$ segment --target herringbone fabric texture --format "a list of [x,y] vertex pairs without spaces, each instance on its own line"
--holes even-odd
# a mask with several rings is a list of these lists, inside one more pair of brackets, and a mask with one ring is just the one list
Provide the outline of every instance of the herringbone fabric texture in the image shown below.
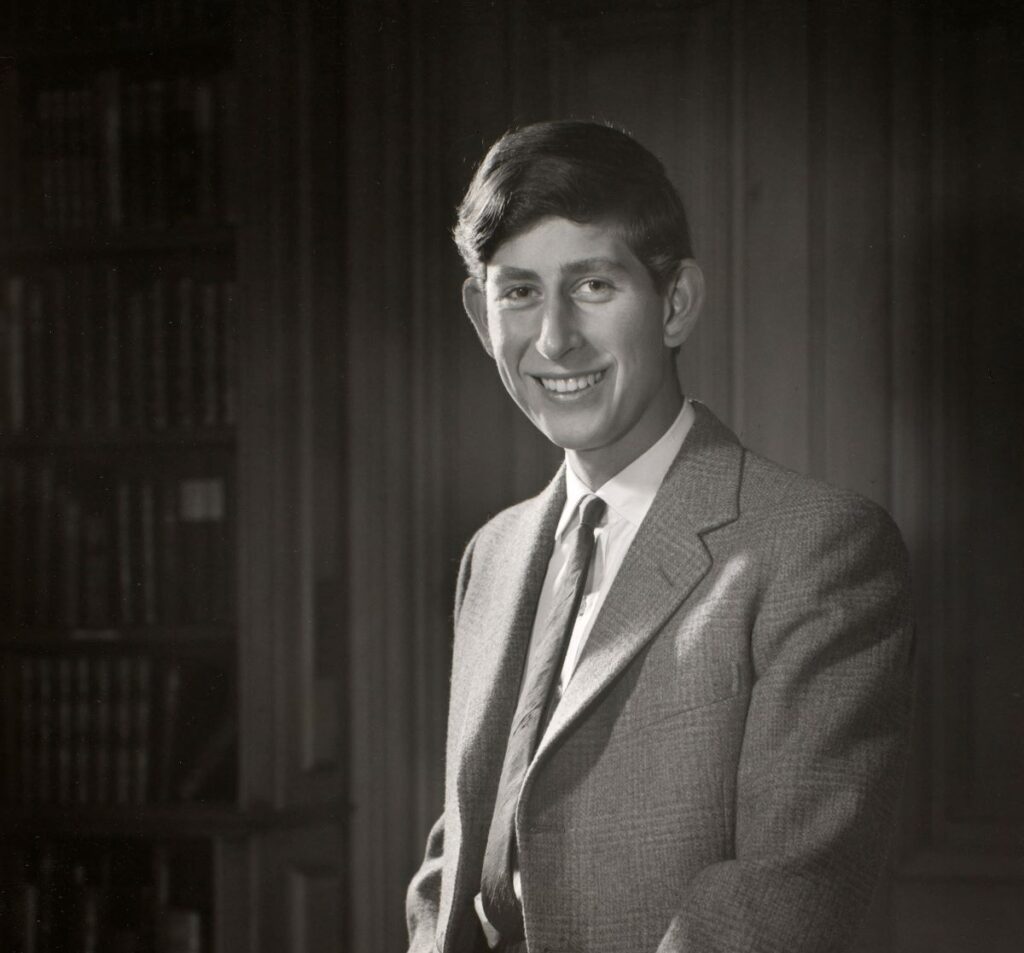
[[581,500],[572,551],[550,615],[528,660],[506,750],[496,802],[485,851],[481,884],[484,907],[488,919],[507,941],[524,939],[522,913],[513,889],[512,863],[515,846],[515,810],[526,772],[558,697],[558,675],[563,663],[567,646],[586,586],[587,577],[594,550],[595,530],[604,516],[607,504],[598,496],[588,496]]
[[[527,948],[535,953],[845,953],[854,943],[889,845],[909,726],[912,634],[906,554],[897,530],[883,511],[860,497],[784,470],[746,450],[706,408],[695,402],[696,420],[612,584],[570,680],[530,763],[518,798],[516,846]],[[565,495],[561,473],[542,495],[500,514],[479,532],[465,552],[457,589],[444,812],[430,834],[422,867],[410,885],[407,906],[411,953],[478,953],[483,940],[474,902],[535,611]]]

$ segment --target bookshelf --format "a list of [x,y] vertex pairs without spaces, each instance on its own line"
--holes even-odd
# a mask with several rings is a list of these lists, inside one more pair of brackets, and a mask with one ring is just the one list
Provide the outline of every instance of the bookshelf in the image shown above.
[[46,1],[3,4],[0,91],[0,534],[0,741],[0,949],[14,953],[203,953],[225,946],[217,883],[221,838],[242,836],[268,823],[240,801],[237,568],[238,414],[237,215],[231,177],[236,73],[232,3],[173,0],[78,5]]

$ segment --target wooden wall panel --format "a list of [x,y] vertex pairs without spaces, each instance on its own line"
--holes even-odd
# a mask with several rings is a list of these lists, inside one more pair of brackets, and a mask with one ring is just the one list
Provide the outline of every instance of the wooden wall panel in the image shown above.
[[611,121],[623,127],[664,160],[669,175],[681,191],[695,241],[695,253],[707,278],[708,299],[701,320],[679,359],[684,390],[715,407],[727,420],[730,415],[732,380],[729,264],[731,252],[732,200],[732,89],[730,9],[726,3],[713,3],[692,9],[627,11],[595,18],[588,14],[547,14],[550,73],[548,115]]
[[808,40],[807,9],[803,3],[754,2],[744,4],[736,27],[741,33],[743,95],[741,106],[743,124],[742,230],[738,252],[742,321],[737,330],[737,424],[741,436],[753,448],[792,468],[807,471],[810,461],[810,441],[809,258]]
[[885,505],[889,503],[890,356],[889,271],[890,132],[887,0],[850,5],[822,5],[813,21],[818,28],[811,38],[815,70],[808,77],[813,105],[812,155],[818,160],[811,170],[812,191],[811,330],[812,395],[811,469],[831,482],[850,487]]
[[446,143],[439,138],[446,112],[442,95],[444,27],[428,10],[397,3],[348,5],[346,29],[346,115],[352,130],[346,156],[348,195],[345,405],[351,461],[346,500],[348,515],[348,616],[352,850],[352,944],[358,950],[400,949],[404,941],[403,896],[408,879],[422,856],[425,833],[441,809],[453,567],[449,539],[451,426],[452,338],[458,328],[458,284],[450,280],[451,262],[444,255],[450,213],[441,197]]
[[339,940],[343,934],[340,909],[338,901],[341,890],[341,881],[336,866],[322,867],[299,865],[289,870],[287,876],[291,929],[288,950],[298,953],[337,953]]
[[[613,119],[661,154],[688,199],[698,250],[712,285],[708,313],[681,360],[684,381],[766,456],[868,494],[892,509],[909,543],[916,579],[923,672],[917,746],[893,891],[881,893],[862,949],[890,953],[974,949],[1003,953],[1012,918],[1000,899],[1019,882],[1020,757],[1013,753],[1020,653],[1014,602],[1020,578],[1001,570],[1020,550],[1020,446],[1011,361],[1019,357],[1021,147],[1007,116],[1022,118],[1014,37],[965,13],[952,25],[928,7],[899,0],[817,4],[802,0],[723,0],[657,3],[512,0],[451,4],[444,19],[405,9],[395,0],[367,18],[350,10],[349,121],[361,133],[349,142],[348,363],[350,549],[354,843],[354,949],[401,947],[401,895],[440,804],[452,581],[461,546],[486,515],[539,489],[560,457],[527,424],[504,392],[458,307],[459,263],[445,239],[457,200],[485,146],[510,124],[569,113]],[[954,924],[944,940],[933,924]]]
[[937,20],[933,64],[936,148],[932,169],[936,203],[933,252],[936,402],[942,413],[932,421],[940,483],[933,513],[936,647],[932,668],[933,790],[929,847],[950,852],[953,868],[965,848],[995,855],[1018,854],[1022,836],[1024,776],[1024,709],[1018,697],[1024,662],[1021,655],[1018,597],[1024,577],[1019,554],[1024,543],[1024,515],[1019,492],[1024,470],[1019,438],[1023,422],[1018,384],[1024,364],[1020,265],[1024,236],[1024,178],[1020,137],[1013,132],[1024,117],[1024,86],[1017,56],[1022,24],[963,12],[959,17]]

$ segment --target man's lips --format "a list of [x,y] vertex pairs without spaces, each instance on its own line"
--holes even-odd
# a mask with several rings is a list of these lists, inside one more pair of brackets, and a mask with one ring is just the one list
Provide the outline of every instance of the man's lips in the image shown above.
[[562,395],[576,394],[588,390],[602,381],[606,373],[605,369],[574,376],[555,376],[533,375],[547,393]]

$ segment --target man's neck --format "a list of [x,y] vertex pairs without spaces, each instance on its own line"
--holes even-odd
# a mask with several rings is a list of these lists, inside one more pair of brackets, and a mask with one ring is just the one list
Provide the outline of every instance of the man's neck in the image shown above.
[[591,491],[596,491],[646,452],[662,438],[675,421],[684,403],[684,397],[679,392],[661,408],[655,424],[636,434],[635,439],[623,441],[613,447],[604,447],[581,451],[567,450],[566,455],[569,464],[580,479]]

